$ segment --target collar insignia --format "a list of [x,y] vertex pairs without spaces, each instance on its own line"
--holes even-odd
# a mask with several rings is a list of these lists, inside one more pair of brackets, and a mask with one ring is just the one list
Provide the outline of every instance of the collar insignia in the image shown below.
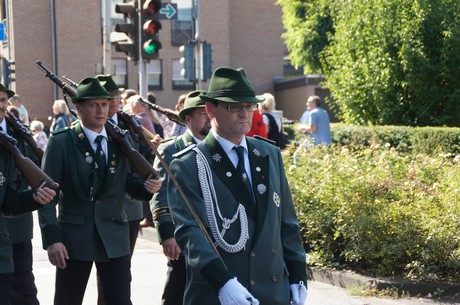
[[253,154],[257,156],[260,156],[261,155],[259,151],[257,149],[253,149]]
[[219,153],[215,153],[212,157],[212,159],[216,162],[221,162],[219,161],[223,158],[222,157]]
[[278,207],[279,209],[280,203],[280,199],[279,195],[275,192],[274,191],[273,197],[273,201],[277,208]]
[[85,138],[85,134],[82,132],[78,134],[78,138],[81,140],[83,140]]

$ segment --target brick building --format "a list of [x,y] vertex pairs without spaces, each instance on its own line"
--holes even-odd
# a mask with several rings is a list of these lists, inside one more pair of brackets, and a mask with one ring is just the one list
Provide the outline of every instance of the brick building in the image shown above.
[[[125,54],[116,52],[110,42],[110,34],[113,30],[115,22],[124,16],[115,13],[114,4],[122,0],[52,0],[48,1],[2,0],[1,17],[5,21],[6,35],[0,57],[15,60],[16,80],[10,87],[21,96],[32,117],[36,117],[47,123],[46,119],[51,113],[51,107],[54,99],[61,98],[59,90],[37,69],[35,61],[40,60],[60,77],[64,75],[78,82],[82,78],[100,73],[108,73],[115,74],[118,83],[125,87],[138,89],[138,66],[127,60]],[[283,58],[285,50],[282,39],[281,7],[274,4],[274,0],[200,0],[200,8],[199,12],[201,39],[213,45],[213,68],[220,66],[244,67],[257,92],[274,92],[274,77],[283,76]],[[193,38],[192,27],[192,0],[171,0],[178,5],[179,13],[177,20],[162,20],[163,27],[160,33],[162,48],[158,59],[150,62],[147,66],[149,88],[156,94],[159,105],[173,109],[178,96],[190,89],[190,84],[180,78],[180,55],[179,46],[189,37]],[[208,83],[202,82],[202,88],[206,90]]]

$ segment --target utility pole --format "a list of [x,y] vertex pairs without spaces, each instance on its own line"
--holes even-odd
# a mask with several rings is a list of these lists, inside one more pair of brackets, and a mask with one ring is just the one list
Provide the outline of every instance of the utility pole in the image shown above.
[[193,17],[195,24],[195,44],[196,48],[195,50],[196,68],[195,72],[196,84],[196,89],[202,90],[202,46],[201,42],[200,23],[200,0],[194,0],[192,10]]

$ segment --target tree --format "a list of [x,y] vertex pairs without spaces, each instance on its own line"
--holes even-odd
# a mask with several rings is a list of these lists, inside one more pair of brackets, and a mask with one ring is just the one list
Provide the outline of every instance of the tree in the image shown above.
[[[332,29],[328,33],[328,41],[316,55],[320,60],[320,65],[326,76],[325,86],[330,89],[334,100],[340,111],[339,115],[346,123],[361,124],[385,124],[423,126],[460,126],[460,105],[459,101],[460,89],[460,53],[460,2],[453,0],[352,0],[337,0],[327,6],[327,11],[332,21]],[[310,8],[314,2],[317,8],[328,0],[308,1]],[[301,65],[301,60],[311,60],[312,56],[296,57]],[[303,28],[309,29],[307,21]],[[304,13],[310,16],[314,13]],[[312,51],[306,50],[307,55]]]

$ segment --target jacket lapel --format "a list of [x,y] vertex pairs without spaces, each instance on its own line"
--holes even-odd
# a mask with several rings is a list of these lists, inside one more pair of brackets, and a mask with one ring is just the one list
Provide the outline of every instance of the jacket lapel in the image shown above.
[[225,152],[211,133],[209,133],[205,140],[198,145],[202,150],[203,145],[207,148],[210,154],[211,160],[208,160],[217,175],[223,183],[232,193],[239,202],[242,203],[246,210],[248,216],[255,220],[256,218],[256,211],[252,196],[247,190],[242,179],[239,176],[235,168]]
[[257,216],[257,221],[255,231],[254,240],[256,241],[261,231],[262,227],[264,223],[268,200],[270,182],[269,179],[270,175],[269,170],[269,154],[264,155],[258,150],[254,144],[254,139],[246,137],[248,145],[249,159],[251,167],[252,185],[256,202]]

